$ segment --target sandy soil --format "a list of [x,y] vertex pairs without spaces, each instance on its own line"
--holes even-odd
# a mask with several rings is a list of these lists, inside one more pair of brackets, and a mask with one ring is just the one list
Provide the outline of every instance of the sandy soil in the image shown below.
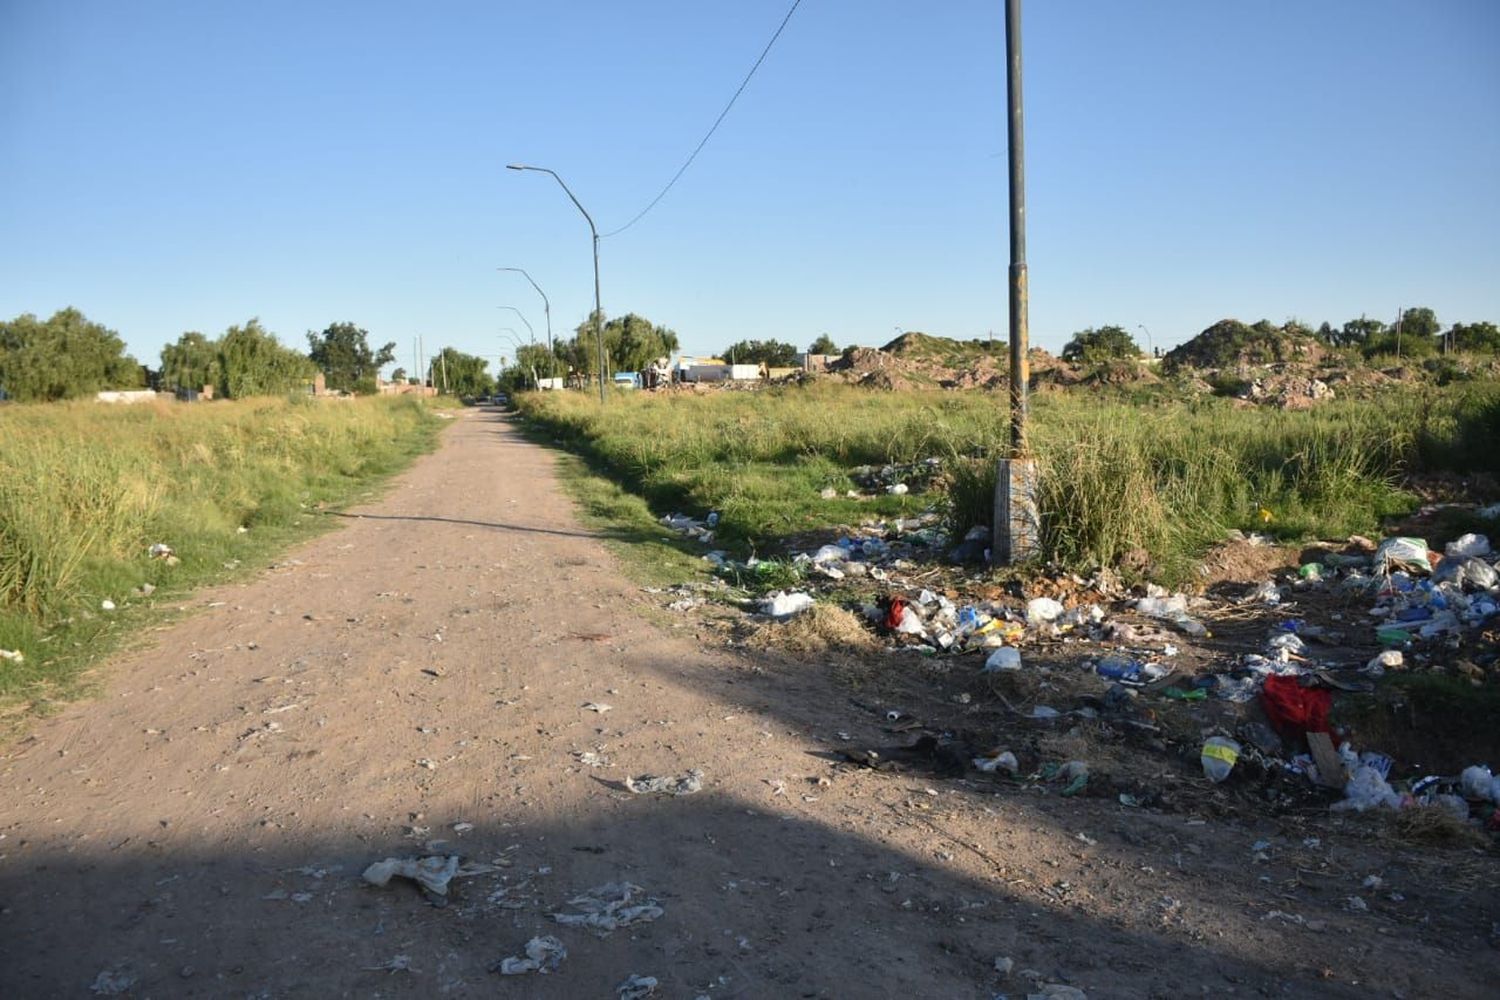
[[[0,997],[239,996],[255,997],[422,996],[611,997],[630,974],[657,977],[661,997],[1017,997],[1065,982],[1098,997],[1271,996],[1487,997],[1500,976],[1494,858],[1470,850],[1418,851],[1395,843],[1373,823],[1304,818],[1230,819],[1128,808],[1110,799],[1073,799],[976,774],[964,779],[839,769],[826,756],[839,746],[890,743],[882,708],[858,702],[821,667],[725,648],[652,611],[559,494],[548,452],[526,443],[501,415],[471,411],[380,500],[247,583],[199,595],[202,611],[105,667],[102,695],[40,722],[0,755]],[[602,936],[552,920],[579,891],[620,879],[638,885],[665,913]],[[492,870],[455,880],[447,907],[431,906],[408,881],[376,889],[359,878],[372,860],[448,852]],[[555,934],[569,954],[551,975],[500,976],[489,968],[540,934]],[[703,791],[680,798],[632,794],[620,783],[627,775],[676,775],[701,768]]]

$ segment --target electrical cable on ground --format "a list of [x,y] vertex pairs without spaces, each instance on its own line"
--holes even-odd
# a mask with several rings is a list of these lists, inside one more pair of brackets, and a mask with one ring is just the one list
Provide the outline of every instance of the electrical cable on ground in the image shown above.
[[600,238],[612,237],[632,227],[660,202],[685,172],[705,146],[734,105],[782,33],[790,19],[802,1],[794,0],[785,17],[723,110],[682,166],[650,203],[628,222],[617,229],[601,234]]

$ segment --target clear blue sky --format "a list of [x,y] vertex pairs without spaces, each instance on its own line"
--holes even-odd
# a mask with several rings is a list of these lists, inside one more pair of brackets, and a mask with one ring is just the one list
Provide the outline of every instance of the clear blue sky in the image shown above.
[[[413,337],[491,356],[509,352],[499,327],[524,328],[498,305],[518,305],[542,333],[541,301],[519,276],[496,274],[496,265],[525,266],[552,298],[554,329],[571,330],[592,306],[587,226],[550,177],[504,170],[519,160],[556,169],[607,231],[646,204],[702,136],[786,12],[790,0],[572,0],[552,3],[0,2],[0,317],[74,306],[121,333],[144,363],[186,329],[213,334],[253,316],[299,348],[305,331],[351,319],[410,359]],[[1145,324],[1159,347],[1182,341],[1221,317],[1342,321],[1362,313],[1393,320],[1399,306],[1430,305],[1446,323],[1500,318],[1500,4],[1490,0],[1217,3],[1030,0],[1025,15],[1029,236],[1033,341],[1054,351],[1083,326]],[[634,311],[679,330],[687,350],[710,351],[743,337],[883,343],[900,327],[959,337],[1005,335],[1006,214],[1002,0],[806,0],[714,140],[663,203],[632,230],[602,243],[603,306],[610,315]]]

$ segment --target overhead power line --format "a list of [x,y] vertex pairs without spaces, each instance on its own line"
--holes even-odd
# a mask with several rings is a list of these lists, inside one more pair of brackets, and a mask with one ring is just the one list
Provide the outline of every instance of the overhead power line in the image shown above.
[[777,41],[800,4],[802,0],[794,0],[786,15],[741,83],[714,123],[683,164],[653,200],[626,224],[612,231],[600,235],[602,239],[614,236],[632,227],[654,208],[666,195],[694,161],[721,124]]

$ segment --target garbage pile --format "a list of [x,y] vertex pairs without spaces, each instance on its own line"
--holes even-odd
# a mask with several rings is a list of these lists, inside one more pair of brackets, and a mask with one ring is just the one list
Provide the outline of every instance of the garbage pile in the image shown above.
[[[1392,537],[1377,543],[1355,537],[1277,579],[1264,579],[1235,600],[1213,600],[1149,585],[1127,592],[1107,569],[1087,579],[1065,574],[1037,580],[1031,592],[998,588],[942,565],[986,562],[989,532],[975,527],[955,547],[935,509],[912,517],[872,520],[842,529],[830,542],[777,560],[735,560],[722,550],[705,554],[717,574],[768,595],[741,603],[763,620],[785,621],[831,599],[862,616],[890,652],[910,651],[991,677],[1045,676],[1056,698],[1076,698],[1079,707],[1026,705],[1014,711],[1037,726],[1062,717],[1102,718],[1156,732],[1156,711],[1166,702],[1220,704],[1213,721],[1189,738],[1205,775],[1214,785],[1267,774],[1325,797],[1337,810],[1425,807],[1500,825],[1500,780],[1482,764],[1458,775],[1396,774],[1392,759],[1378,748],[1356,748],[1328,722],[1334,697],[1340,693],[1370,693],[1388,673],[1452,666],[1455,651],[1481,640],[1493,645],[1500,617],[1500,556],[1485,535],[1465,534],[1437,553],[1422,538]],[[937,475],[937,463],[857,470],[860,486],[873,490],[917,481],[924,469]],[[1014,758],[997,752],[972,757],[973,768],[1002,775],[1016,772]],[[711,544],[714,516],[699,521],[678,516],[666,520],[676,529]],[[1206,647],[1216,621],[1235,623],[1236,652]],[[1264,622],[1265,631],[1247,649],[1241,641],[1245,623]],[[1069,645],[1068,664],[1057,664],[1060,645]],[[851,584],[869,597],[852,605]]]

